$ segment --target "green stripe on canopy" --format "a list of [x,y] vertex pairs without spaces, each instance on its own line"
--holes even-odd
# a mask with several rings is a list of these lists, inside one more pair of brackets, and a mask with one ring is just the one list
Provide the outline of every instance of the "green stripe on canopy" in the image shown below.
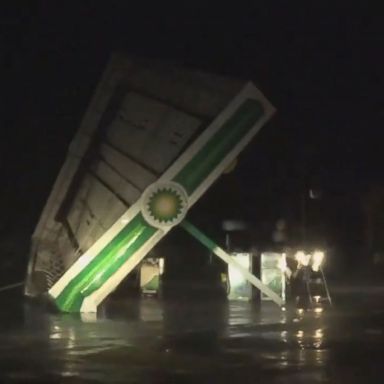
[[[158,230],[148,224],[139,212],[76,276],[72,278],[55,300],[60,310],[68,312],[76,312],[80,311],[83,300],[96,291],[137,252],[153,237]],[[217,167],[243,137],[248,133],[263,114],[263,107],[259,101],[252,99],[247,99],[239,106],[235,112],[178,173],[172,180],[183,186],[190,196],[195,191]]]

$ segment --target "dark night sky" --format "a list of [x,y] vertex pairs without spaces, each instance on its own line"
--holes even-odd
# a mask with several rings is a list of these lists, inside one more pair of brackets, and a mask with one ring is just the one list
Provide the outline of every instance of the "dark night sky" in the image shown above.
[[[321,176],[323,189],[345,193],[366,188],[370,184],[384,181],[382,166],[383,87],[384,41],[379,10],[362,6],[358,9],[347,3],[338,8],[333,2],[287,2],[283,2],[253,1],[247,6],[237,3],[199,6],[195,1],[171,7],[159,2],[137,6],[125,1],[25,2],[10,1],[11,6],[1,12],[2,107],[0,167],[3,181],[1,191],[3,210],[11,207],[16,216],[30,217],[27,224],[31,229],[62,162],[69,142],[77,127],[111,52],[119,50],[133,55],[173,60],[181,64],[217,73],[253,80],[276,106],[279,112],[245,153],[229,188],[238,191],[237,203],[250,201],[256,195],[262,202],[266,195],[262,185],[277,185],[277,197],[300,172]],[[249,192],[241,192],[243,184],[248,186]]]

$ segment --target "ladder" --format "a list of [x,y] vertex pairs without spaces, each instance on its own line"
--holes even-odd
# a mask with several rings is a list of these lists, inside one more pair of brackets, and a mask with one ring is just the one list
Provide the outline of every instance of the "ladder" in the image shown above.
[[320,266],[318,271],[313,271],[310,267],[308,272],[309,274],[308,279],[306,279],[306,288],[311,309],[315,309],[318,305],[327,304],[332,306],[332,301],[326,278],[323,270]]

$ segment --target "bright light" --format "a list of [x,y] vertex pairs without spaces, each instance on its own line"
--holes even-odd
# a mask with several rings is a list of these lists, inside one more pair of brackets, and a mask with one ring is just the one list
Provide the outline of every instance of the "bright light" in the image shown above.
[[323,311],[323,308],[319,307],[318,307],[314,309],[314,312],[319,314],[320,313],[324,312]]
[[322,251],[315,251],[313,255],[313,262],[316,263],[321,264],[323,262],[324,256],[324,252]]
[[302,251],[298,251],[297,253],[296,251],[295,257],[296,261],[300,264],[304,266],[308,266],[310,261],[311,256],[310,254],[306,254]]
[[297,338],[302,338],[304,336],[304,332],[302,330],[298,330],[296,334]]
[[304,313],[304,309],[302,308],[298,308],[297,311],[298,314],[303,314]]
[[315,332],[314,337],[318,338],[322,338],[323,337],[323,333],[322,329],[317,329]]
[[278,261],[278,268],[283,272],[285,272],[287,268],[287,265],[285,255],[283,254],[281,258]]
[[237,270],[239,269],[232,268],[229,272],[230,282],[232,287],[236,287],[241,285],[245,283],[246,281],[246,280],[241,271]]
[[162,275],[164,271],[164,258],[159,258],[159,265],[160,275]]
[[302,251],[297,251],[295,255],[295,260],[299,262],[301,262],[305,256],[305,253]]
[[319,303],[321,298],[321,296],[314,296],[313,298],[316,303]]
[[321,265],[322,265],[324,258],[324,252],[320,251],[316,251],[313,253],[312,262],[312,268],[315,272],[318,271],[319,271]]
[[[234,266],[229,266],[228,272],[229,276],[230,286],[231,284],[231,290],[233,294],[238,291],[242,291],[241,287],[246,285],[247,281],[243,274],[241,270],[240,270]],[[250,268],[250,259],[249,254],[242,253],[232,254],[233,259],[242,267],[247,270],[251,269]]]

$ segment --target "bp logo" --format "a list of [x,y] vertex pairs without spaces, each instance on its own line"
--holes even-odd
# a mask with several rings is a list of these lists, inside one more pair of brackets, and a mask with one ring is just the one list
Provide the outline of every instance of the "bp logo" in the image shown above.
[[186,214],[188,207],[188,200],[187,195],[183,187],[177,183],[171,182],[162,183],[161,182],[150,185],[144,192],[142,200],[142,213],[146,221],[151,225],[157,228],[162,229],[176,225],[182,221]]

